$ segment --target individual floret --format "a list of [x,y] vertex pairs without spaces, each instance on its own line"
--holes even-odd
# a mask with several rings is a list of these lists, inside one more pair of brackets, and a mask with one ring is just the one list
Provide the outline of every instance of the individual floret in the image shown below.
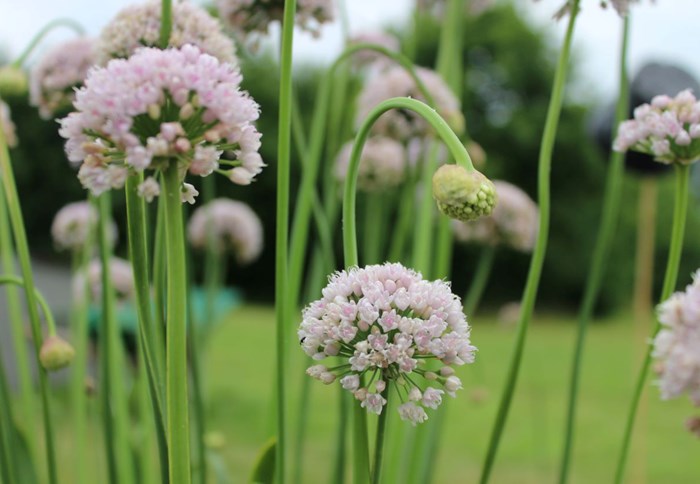
[[51,49],[32,70],[30,76],[30,103],[38,108],[41,118],[50,119],[62,110],[71,107],[75,93],[75,89],[81,87],[87,75],[89,68],[96,64],[95,40],[90,38],[82,37],[64,42]]
[[[338,380],[343,388],[352,393],[368,412],[380,414],[386,404],[385,396],[394,384],[404,404],[399,407],[400,417],[415,424],[427,419],[425,408],[435,409],[441,404],[443,393],[452,396],[463,386],[451,367],[473,362],[476,349],[470,342],[470,331],[459,298],[453,294],[448,283],[441,281],[425,281],[420,274],[397,263],[386,263],[338,272],[331,276],[329,283],[322,291],[323,297],[305,308],[298,333],[303,351],[317,361],[336,356],[339,360],[331,366],[317,364],[306,370],[309,375],[327,384]],[[437,372],[431,371],[425,366],[430,360],[445,365]],[[425,384],[419,386],[422,377]]]
[[260,219],[246,203],[221,198],[213,200],[207,204],[195,210],[188,224],[188,238],[193,247],[201,249],[214,249],[218,254],[230,249],[233,253],[239,264],[249,264],[258,258],[263,248],[263,228]]
[[[122,188],[129,172],[164,170],[171,163],[178,163],[183,177],[186,172],[199,176],[207,176],[215,172],[228,176],[235,184],[249,184],[265,165],[258,152],[261,136],[252,123],[259,117],[259,107],[246,92],[240,89],[241,75],[237,68],[200,51],[197,47],[187,45],[179,49],[144,48],[130,58],[112,60],[106,67],[92,69],[83,87],[76,93],[75,111],[61,120],[60,135],[67,139],[66,150],[70,162],[82,163],[78,176],[84,186],[96,195],[112,188]],[[196,191],[191,185],[183,183],[183,199],[193,204]],[[139,190],[142,195],[151,199],[158,194],[153,182]],[[219,160],[224,151],[234,159]]]

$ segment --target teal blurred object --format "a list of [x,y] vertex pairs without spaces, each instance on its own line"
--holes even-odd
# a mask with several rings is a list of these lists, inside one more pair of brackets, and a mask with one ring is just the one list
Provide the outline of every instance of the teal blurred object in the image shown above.
[[[205,321],[207,314],[207,295],[205,289],[200,287],[194,287],[190,295],[190,300],[196,324],[204,331],[209,331],[218,323],[227,312],[240,305],[243,299],[240,291],[234,288],[223,288],[217,291],[210,321]],[[116,305],[118,323],[123,333],[136,334],[138,318],[135,306],[132,302],[121,302]],[[98,333],[101,319],[101,310],[100,306],[92,304],[89,309],[89,333]]]

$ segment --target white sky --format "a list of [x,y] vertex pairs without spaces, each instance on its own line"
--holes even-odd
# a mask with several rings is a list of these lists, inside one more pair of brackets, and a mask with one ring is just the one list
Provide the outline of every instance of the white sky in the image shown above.
[[[633,6],[630,48],[630,62],[633,72],[650,59],[680,64],[700,78],[700,56],[696,50],[700,42],[700,0],[657,0],[654,5],[651,0],[641,0],[641,4]],[[96,35],[104,24],[123,6],[134,2],[127,0],[0,0],[0,45],[9,49],[11,56],[17,55],[39,28],[49,21],[58,17],[70,17],[82,23],[90,34]],[[583,9],[578,19],[575,36],[575,48],[583,64],[579,70],[583,78],[578,81],[577,94],[591,96],[595,99],[608,98],[613,95],[616,83],[616,68],[620,21],[612,9],[603,10],[599,6],[599,0],[582,0]],[[399,24],[407,19],[414,0],[345,0],[348,7],[351,31],[370,30],[388,24]],[[341,33],[338,24],[324,29],[321,40],[315,40],[304,34],[295,37],[295,55],[308,59],[330,60],[341,50]],[[550,18],[564,0],[514,0],[523,14],[533,22],[551,30],[553,39],[561,40],[566,26],[566,21],[554,22]],[[46,39],[46,45],[71,35],[68,31],[57,31]]]

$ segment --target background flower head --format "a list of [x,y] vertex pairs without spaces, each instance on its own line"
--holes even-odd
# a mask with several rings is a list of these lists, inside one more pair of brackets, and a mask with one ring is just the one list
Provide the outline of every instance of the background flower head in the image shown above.
[[[92,233],[95,229],[97,225],[98,215],[97,211],[89,202],[83,201],[71,203],[61,208],[56,214],[53,220],[51,228],[51,233],[54,243],[59,250],[69,250],[76,251],[81,249],[90,241],[90,237],[96,238],[96,234]],[[117,237],[117,225],[112,221],[108,224],[109,236],[112,244],[116,243]]]
[[[407,166],[405,149],[400,143],[390,138],[377,136],[368,139],[362,151],[358,174],[357,186],[359,190],[371,192],[384,190],[398,186],[405,179]],[[335,174],[339,181],[344,182],[349,167],[351,154],[354,143],[350,141],[343,146],[336,160]]]

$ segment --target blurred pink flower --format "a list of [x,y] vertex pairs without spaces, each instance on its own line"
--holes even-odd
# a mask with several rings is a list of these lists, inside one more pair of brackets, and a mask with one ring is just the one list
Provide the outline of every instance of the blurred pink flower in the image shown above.
[[[234,30],[240,33],[247,34],[253,32],[267,33],[271,23],[282,20],[284,5],[284,0],[217,0],[216,4],[221,18]],[[297,0],[296,25],[317,37],[320,33],[320,28],[322,24],[334,21],[334,9],[332,0]]]
[[[382,191],[399,186],[406,177],[406,155],[403,145],[393,139],[380,136],[376,136],[368,139],[362,151],[358,174],[357,186],[359,190],[370,192]],[[336,160],[335,175],[340,182],[344,182],[348,171],[353,144],[352,140],[343,146]]]
[[[90,239],[91,236],[96,244],[96,233],[90,233],[96,229],[98,217],[97,210],[88,202],[82,201],[67,204],[57,212],[53,220],[51,228],[51,233],[54,243],[59,250],[70,250],[74,251],[81,250]],[[108,237],[113,245],[115,244],[118,236],[117,226],[113,221],[109,221],[108,228],[109,233]]]

